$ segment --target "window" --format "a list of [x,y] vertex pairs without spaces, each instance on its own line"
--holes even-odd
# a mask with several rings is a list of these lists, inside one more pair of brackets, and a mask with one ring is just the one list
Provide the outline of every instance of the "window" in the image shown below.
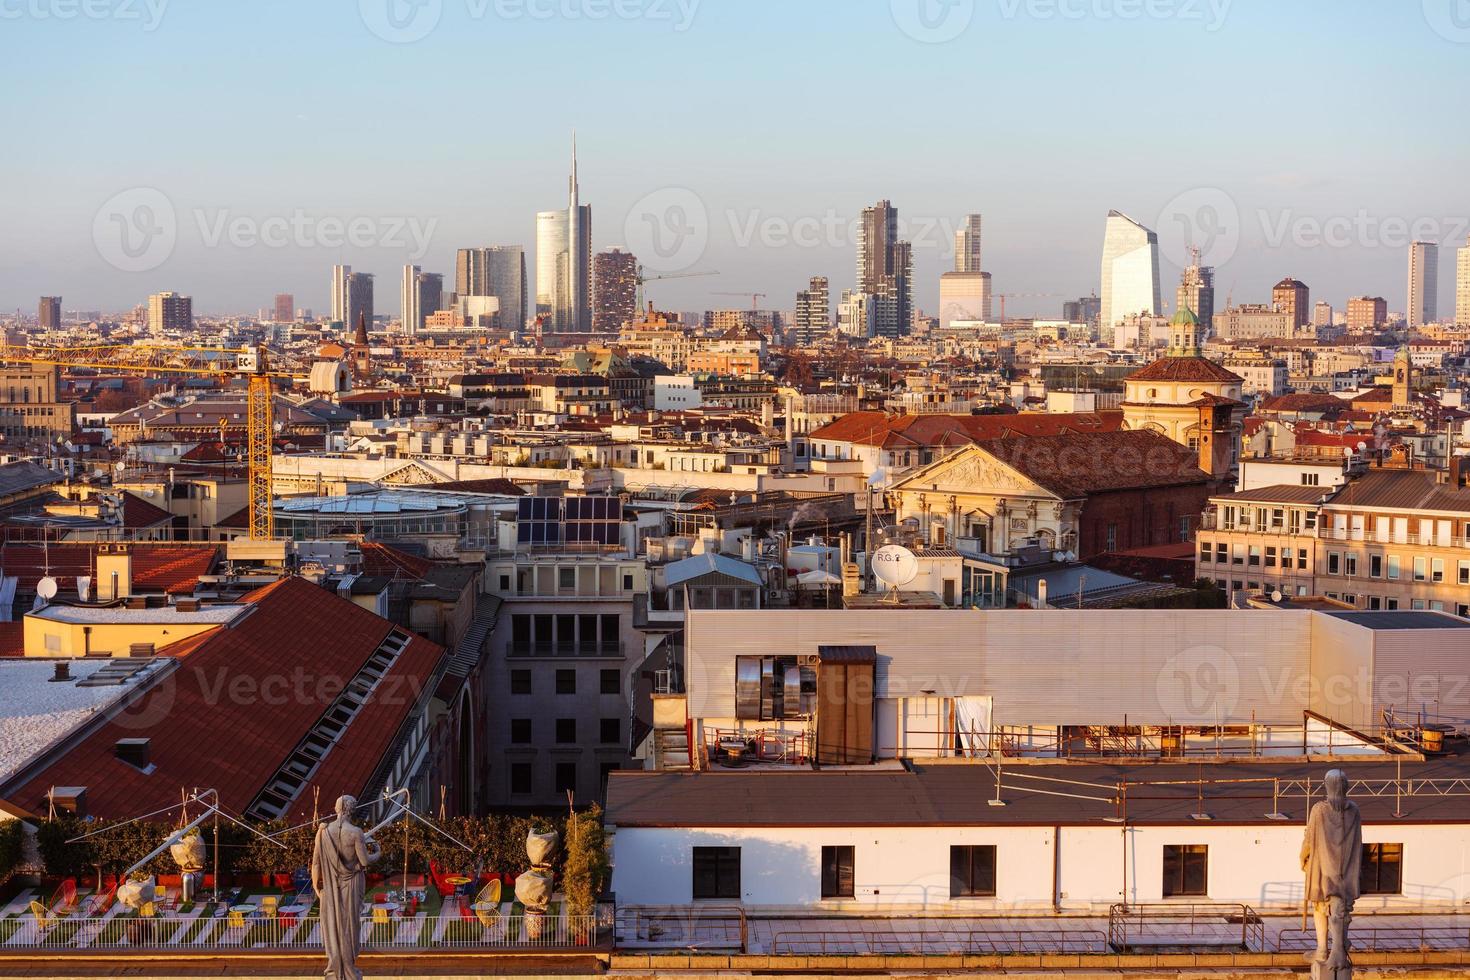
[[1216,562],[1221,563],[1226,562],[1228,557],[1228,549],[1227,544],[1223,542],[1219,542],[1216,546]]
[[602,669],[600,673],[600,693],[606,695],[615,695],[620,694],[620,675],[617,669]]
[[558,669],[555,673],[555,692],[559,695],[574,695],[576,691],[576,669]]
[[600,742],[604,744],[618,744],[621,740],[621,724],[619,718],[601,718],[600,723]]
[[573,718],[557,718],[555,724],[555,735],[557,744],[577,744],[577,720]]
[[1202,540],[1199,545],[1199,561],[1206,564],[1212,560],[1212,548],[1210,543]]
[[574,589],[576,584],[576,568],[572,566],[564,566],[558,568],[558,584],[560,589]]
[[1442,583],[1444,580],[1444,570],[1445,572],[1444,560],[1440,558],[1433,558],[1431,561],[1431,581],[1437,583]]
[[1337,552],[1327,552],[1327,574],[1332,575],[1336,575],[1340,574],[1341,564],[1341,554]]
[[1208,849],[1206,845],[1165,845],[1163,849],[1163,888],[1162,893],[1165,898],[1179,896],[1207,896],[1207,857]]
[[1463,585],[1470,585],[1470,561],[1463,560],[1458,562],[1457,566],[1458,574],[1458,584]]
[[1106,539],[1105,550],[1109,552],[1115,551],[1117,546],[1117,525],[1109,523],[1106,529]]
[[527,669],[513,669],[510,673],[510,688],[512,694],[521,695],[528,695],[532,693],[532,686],[531,671]]
[[1273,546],[1268,546],[1265,550],[1265,567],[1277,567],[1277,549]]
[[510,764],[510,793],[518,795],[524,795],[532,793],[532,767],[530,763],[518,762]]
[[1316,473],[1309,473],[1305,472],[1301,474],[1301,485],[1308,486],[1318,486],[1320,483],[1320,476]]
[[1383,573],[1383,565],[1382,556],[1378,555],[1369,555],[1369,574],[1370,578],[1381,578]]
[[1427,567],[1426,560],[1423,556],[1416,556],[1413,560],[1413,577],[1414,581],[1422,582],[1426,580]]
[[511,577],[507,574],[501,574],[499,577],[499,591],[502,593],[509,593],[511,586]]
[[1364,843],[1362,847],[1362,855],[1360,873],[1360,892],[1365,895],[1382,894],[1399,894],[1401,890],[1402,843]]
[[526,718],[512,719],[510,723],[510,740],[512,744],[528,744],[532,742],[533,725],[532,719]]
[[1358,556],[1357,553],[1348,553],[1344,555],[1345,574],[1350,577],[1357,575]]
[[555,792],[560,795],[571,792],[576,793],[577,765],[573,762],[561,762],[556,764],[554,773],[555,777]]
[[1248,558],[1248,566],[1259,566],[1261,563],[1261,547],[1253,545],[1249,547]]
[[1389,555],[1387,558],[1387,578],[1390,580],[1398,580],[1400,577],[1400,558],[1396,555]]
[[697,900],[704,899],[740,899],[741,848],[737,847],[694,847],[692,851],[693,877],[693,898]]
[[966,846],[950,846],[951,897],[993,897],[996,893],[996,848],[992,845],[970,845]]
[[850,898],[854,896],[854,846],[823,846],[821,852],[821,898]]

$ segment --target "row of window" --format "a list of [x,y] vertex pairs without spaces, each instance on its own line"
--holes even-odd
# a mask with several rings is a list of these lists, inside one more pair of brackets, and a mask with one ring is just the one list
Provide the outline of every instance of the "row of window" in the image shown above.
[[[1413,556],[1411,578],[1416,582],[1444,583],[1446,576],[1446,559]],[[1400,556],[1369,554],[1367,566],[1368,578],[1375,579],[1399,580],[1402,575]],[[1351,577],[1358,576],[1360,567],[1359,556],[1356,552],[1340,552],[1330,551],[1326,553],[1327,561],[1327,574]],[[1456,578],[1459,585],[1470,585],[1470,560],[1458,560],[1456,567]]]
[[[578,745],[578,718],[556,718],[554,724],[555,742],[560,745]],[[510,723],[510,742],[514,745],[527,745],[533,743],[534,720],[530,718],[511,718]],[[621,719],[614,717],[599,718],[599,740],[601,744],[619,744],[621,740]]]
[[[577,783],[579,767],[577,762],[561,760],[548,768],[552,779],[552,792],[558,795],[582,792]],[[535,794],[535,766],[529,762],[519,761],[508,764],[509,791],[512,796],[528,796]],[[621,767],[618,762],[600,762],[598,767],[601,790],[604,796],[608,775]]]
[[[554,693],[558,695],[576,695],[578,688],[578,671],[574,668],[556,669],[554,676]],[[534,695],[533,671],[528,668],[517,668],[510,671],[510,693],[514,695]],[[599,673],[599,695],[617,695],[621,693],[621,675],[618,669],[601,669]]]
[[516,614],[511,617],[511,655],[524,656],[615,656],[621,651],[620,616],[616,614]]
[[[1324,594],[1327,598],[1374,611],[1382,610],[1393,611],[1402,608],[1399,597],[1354,593],[1342,593],[1327,590]],[[1219,580],[1222,587],[1227,585],[1235,591],[1268,592],[1278,589],[1287,595],[1293,594],[1293,586],[1265,580]],[[1442,600],[1414,598],[1410,600],[1409,608],[1418,611],[1450,611],[1450,607]],[[1453,614],[1470,619],[1470,601],[1453,604]],[[1294,587],[1294,595],[1303,596],[1309,595],[1307,585],[1298,585]]]
[[[693,899],[741,900],[741,848],[737,846],[692,847]],[[950,898],[993,897],[997,894],[997,849],[995,845],[954,845],[949,849]],[[1208,845],[1164,845],[1162,856],[1162,896],[1170,897],[1208,896]],[[1363,844],[1359,891],[1364,895],[1401,894],[1403,845],[1396,843]],[[853,898],[855,878],[855,847],[847,845],[822,846],[820,864],[822,899]]]
[[1203,539],[1199,543],[1199,561],[1204,564],[1231,564],[1237,566],[1260,567],[1280,567],[1284,570],[1290,570],[1294,567],[1299,570],[1308,570],[1309,550],[1301,548],[1266,546],[1236,544],[1232,546],[1223,541],[1212,543]]
[[1317,524],[1317,511],[1311,510],[1224,505],[1219,508],[1221,530],[1255,530],[1259,532],[1272,532],[1296,534],[1315,531]]

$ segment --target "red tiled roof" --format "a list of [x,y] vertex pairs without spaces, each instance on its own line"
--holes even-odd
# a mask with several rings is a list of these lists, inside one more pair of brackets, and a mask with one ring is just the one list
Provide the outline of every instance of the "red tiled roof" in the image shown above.
[[[157,682],[128,710],[70,748],[60,759],[13,789],[10,799],[44,814],[46,793],[51,785],[86,786],[89,813],[106,818],[127,817],[178,802],[180,787],[217,788],[222,805],[237,813],[247,807],[341,690],[396,626],[364,609],[300,578],[286,578],[250,594],[245,601],[255,607],[232,625],[212,633],[176,670]],[[314,787],[327,802],[346,792],[360,796],[442,657],[443,648],[411,633],[408,645],[321,764],[308,787],[294,802],[292,818],[311,810]],[[115,741],[130,737],[149,737],[153,772],[145,774],[114,757]]]
[[1127,376],[1127,381],[1195,382],[1243,383],[1242,378],[1207,358],[1195,356],[1163,357]]
[[1209,476],[1199,469],[1195,452],[1149,429],[1098,433],[1070,433],[1024,439],[990,440],[978,445],[983,450],[1062,498],[1075,499],[1097,493],[1208,482]]
[[17,658],[24,655],[24,645],[23,641],[24,621],[19,619],[14,621],[0,622],[0,657]]
[[391,579],[422,579],[434,565],[433,561],[406,553],[379,542],[363,541],[360,545],[363,573],[369,575],[387,577]]
[[[191,594],[197,586],[199,576],[212,573],[219,556],[219,546],[214,544],[196,544],[133,542],[128,545],[131,563],[134,592],[147,593]],[[87,543],[53,543],[43,549],[41,545],[2,543],[0,547],[0,572],[19,577],[19,592],[33,592],[37,582],[48,573],[55,578],[63,591],[74,590],[76,577],[80,575],[95,577],[97,544]]]
[[1262,403],[1259,410],[1263,412],[1335,411],[1346,408],[1346,403],[1334,395],[1319,393],[1291,393],[1268,398]]
[[123,499],[123,526],[128,529],[142,529],[151,528],[158,524],[172,522],[172,513],[130,492],[124,491],[122,495]]
[[1123,418],[1122,412],[1009,414],[1001,415],[892,415],[874,411],[860,411],[847,414],[812,432],[808,438],[896,448],[915,447],[959,446],[983,440],[1016,436],[1044,436],[1067,432],[1107,432],[1121,429]]

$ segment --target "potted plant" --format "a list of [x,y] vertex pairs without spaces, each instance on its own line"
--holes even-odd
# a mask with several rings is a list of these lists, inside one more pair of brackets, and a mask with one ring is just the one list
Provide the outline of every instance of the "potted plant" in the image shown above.
[[610,869],[607,853],[606,835],[602,827],[600,810],[595,807],[581,815],[573,815],[568,822],[568,837],[563,877],[563,884],[573,940],[578,945],[590,945],[595,934],[595,917],[598,899],[606,884]]

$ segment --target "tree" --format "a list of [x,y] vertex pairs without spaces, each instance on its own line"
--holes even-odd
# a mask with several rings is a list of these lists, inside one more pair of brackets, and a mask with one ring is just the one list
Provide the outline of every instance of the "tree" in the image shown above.
[[610,871],[606,835],[602,825],[600,808],[594,806],[586,812],[569,816],[566,829],[566,857],[563,875],[563,890],[567,901],[569,914],[576,916],[590,916],[595,912],[598,898],[606,886]]

